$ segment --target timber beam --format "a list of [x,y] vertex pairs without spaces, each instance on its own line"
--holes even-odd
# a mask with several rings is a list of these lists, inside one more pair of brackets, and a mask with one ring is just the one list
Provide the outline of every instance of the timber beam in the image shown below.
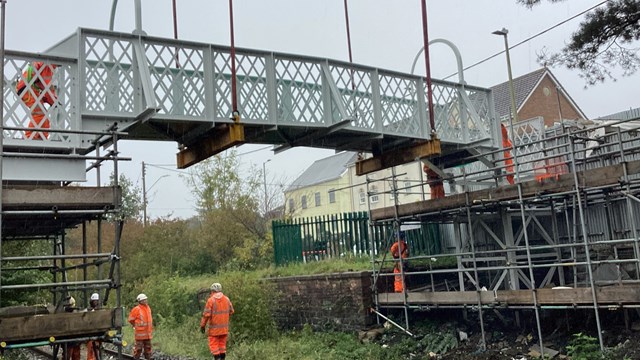
[[237,123],[231,124],[222,124],[217,126],[203,138],[196,143],[188,147],[181,150],[177,155],[177,168],[184,169],[208,158],[230,148],[244,143],[245,139],[244,128],[243,124]]
[[356,175],[360,176],[391,167],[408,163],[420,159],[436,156],[441,154],[441,144],[439,138],[435,138],[430,140],[407,147],[392,150],[379,155],[375,155],[371,158],[360,160],[356,162]]

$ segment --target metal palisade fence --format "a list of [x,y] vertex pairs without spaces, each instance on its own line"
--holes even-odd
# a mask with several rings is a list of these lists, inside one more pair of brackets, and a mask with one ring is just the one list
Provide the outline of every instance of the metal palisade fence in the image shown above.
[[[276,265],[284,265],[288,263],[313,261],[348,256],[370,256],[373,246],[373,253],[377,255],[384,251],[388,251],[394,238],[393,233],[393,226],[391,222],[376,224],[370,227],[367,212],[355,212],[312,217],[283,220],[274,220],[272,225],[274,248],[274,256]],[[439,227],[435,224],[423,224],[405,232],[412,256],[438,254],[442,251]]]

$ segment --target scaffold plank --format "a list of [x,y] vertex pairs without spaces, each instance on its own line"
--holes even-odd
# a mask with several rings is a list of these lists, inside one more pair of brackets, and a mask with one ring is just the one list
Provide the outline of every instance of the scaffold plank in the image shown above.
[[24,341],[32,341],[44,339],[49,339],[50,337],[59,338],[97,334],[101,334],[112,329],[122,327],[122,308],[116,308],[114,309],[105,309],[88,312],[79,312],[13,317],[0,318],[0,341],[8,343],[12,343]]
[[[478,291],[453,291],[451,292],[407,292],[407,304],[424,305],[478,305]],[[537,303],[542,306],[547,305],[593,305],[593,299],[591,287],[573,288],[551,289],[547,288],[537,289]],[[534,305],[532,290],[499,290],[497,291],[480,291],[482,304],[500,306],[529,306]],[[600,305],[615,305],[636,304],[640,303],[640,286],[635,285],[631,286],[613,286],[596,288],[596,296]],[[378,295],[378,300],[381,305],[398,305],[404,303],[404,293],[382,293]]]
[[113,187],[109,187],[51,186],[35,185],[31,186],[25,185],[20,186],[8,186],[3,188],[2,197],[2,205],[4,210],[21,210],[50,209],[54,207],[59,210],[68,209],[102,209],[115,207],[119,201],[120,197],[120,189]]

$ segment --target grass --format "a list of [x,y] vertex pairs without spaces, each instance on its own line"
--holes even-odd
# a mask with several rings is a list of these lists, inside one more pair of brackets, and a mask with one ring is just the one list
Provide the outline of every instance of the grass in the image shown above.
[[[254,340],[246,339],[242,341],[235,339],[232,331],[228,345],[228,354],[227,359],[258,360],[358,360],[363,359],[378,360],[387,359],[391,360],[404,358],[396,356],[393,350],[384,348],[376,344],[361,344],[355,334],[339,333],[315,333],[307,328],[303,331],[282,333],[265,340],[260,339]],[[177,328],[167,329],[156,329],[153,343],[154,349],[167,354],[186,356],[197,359],[210,359],[207,342],[207,338],[191,326],[182,326]]]
[[[161,274],[150,277],[129,289],[124,299],[134,299],[136,293],[143,292],[148,295],[154,318],[154,349],[163,353],[190,357],[196,359],[210,359],[206,336],[199,333],[199,322],[203,304],[198,302],[197,293],[203,289],[208,289],[211,283],[220,282],[223,286],[223,291],[233,302],[236,313],[232,316],[229,341],[229,359],[304,359],[308,360],[353,359],[403,359],[407,352],[400,346],[391,346],[384,348],[378,344],[361,344],[355,333],[315,333],[309,328],[295,332],[278,332],[270,310],[277,300],[269,283],[263,279],[271,277],[305,275],[370,270],[372,266],[369,258],[346,257],[339,259],[313,262],[305,264],[294,264],[283,267],[273,267],[249,272],[231,271],[207,275],[183,277],[177,275],[171,276]],[[411,264],[430,264],[434,267],[448,264],[447,258],[439,258],[436,263],[428,259],[413,259]],[[133,332],[130,326],[124,328],[124,340],[133,345]],[[128,304],[127,312],[134,304],[131,300]]]

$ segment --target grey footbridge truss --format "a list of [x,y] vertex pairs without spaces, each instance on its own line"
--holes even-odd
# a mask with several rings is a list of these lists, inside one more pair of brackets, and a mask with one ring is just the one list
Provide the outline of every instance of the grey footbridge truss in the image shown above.
[[[80,29],[41,54],[7,50],[5,55],[4,120],[4,143],[8,156],[3,177],[8,180],[56,180],[83,181],[85,166],[81,155],[90,153],[98,142],[94,136],[83,135],[82,131],[105,131],[115,123],[126,139],[177,141],[182,149],[197,143],[217,126],[232,124],[230,47],[91,29]],[[428,119],[426,80],[422,77],[333,60],[245,49],[236,49],[237,95],[246,143],[274,144],[276,152],[295,146],[306,146],[380,153],[432,137]],[[494,148],[499,145],[499,124],[495,119],[491,94],[488,89],[451,82],[433,80],[433,96],[436,133],[442,144],[442,154],[454,154],[471,147]],[[48,139],[36,140],[24,138],[31,111],[20,100],[15,87],[28,64],[34,61],[57,65],[51,83],[58,95],[58,105],[46,109],[46,116],[51,119],[51,128],[68,132],[52,132]],[[45,149],[70,156],[55,161],[29,158],[11,158],[11,151],[24,152],[30,149],[40,153]]]

